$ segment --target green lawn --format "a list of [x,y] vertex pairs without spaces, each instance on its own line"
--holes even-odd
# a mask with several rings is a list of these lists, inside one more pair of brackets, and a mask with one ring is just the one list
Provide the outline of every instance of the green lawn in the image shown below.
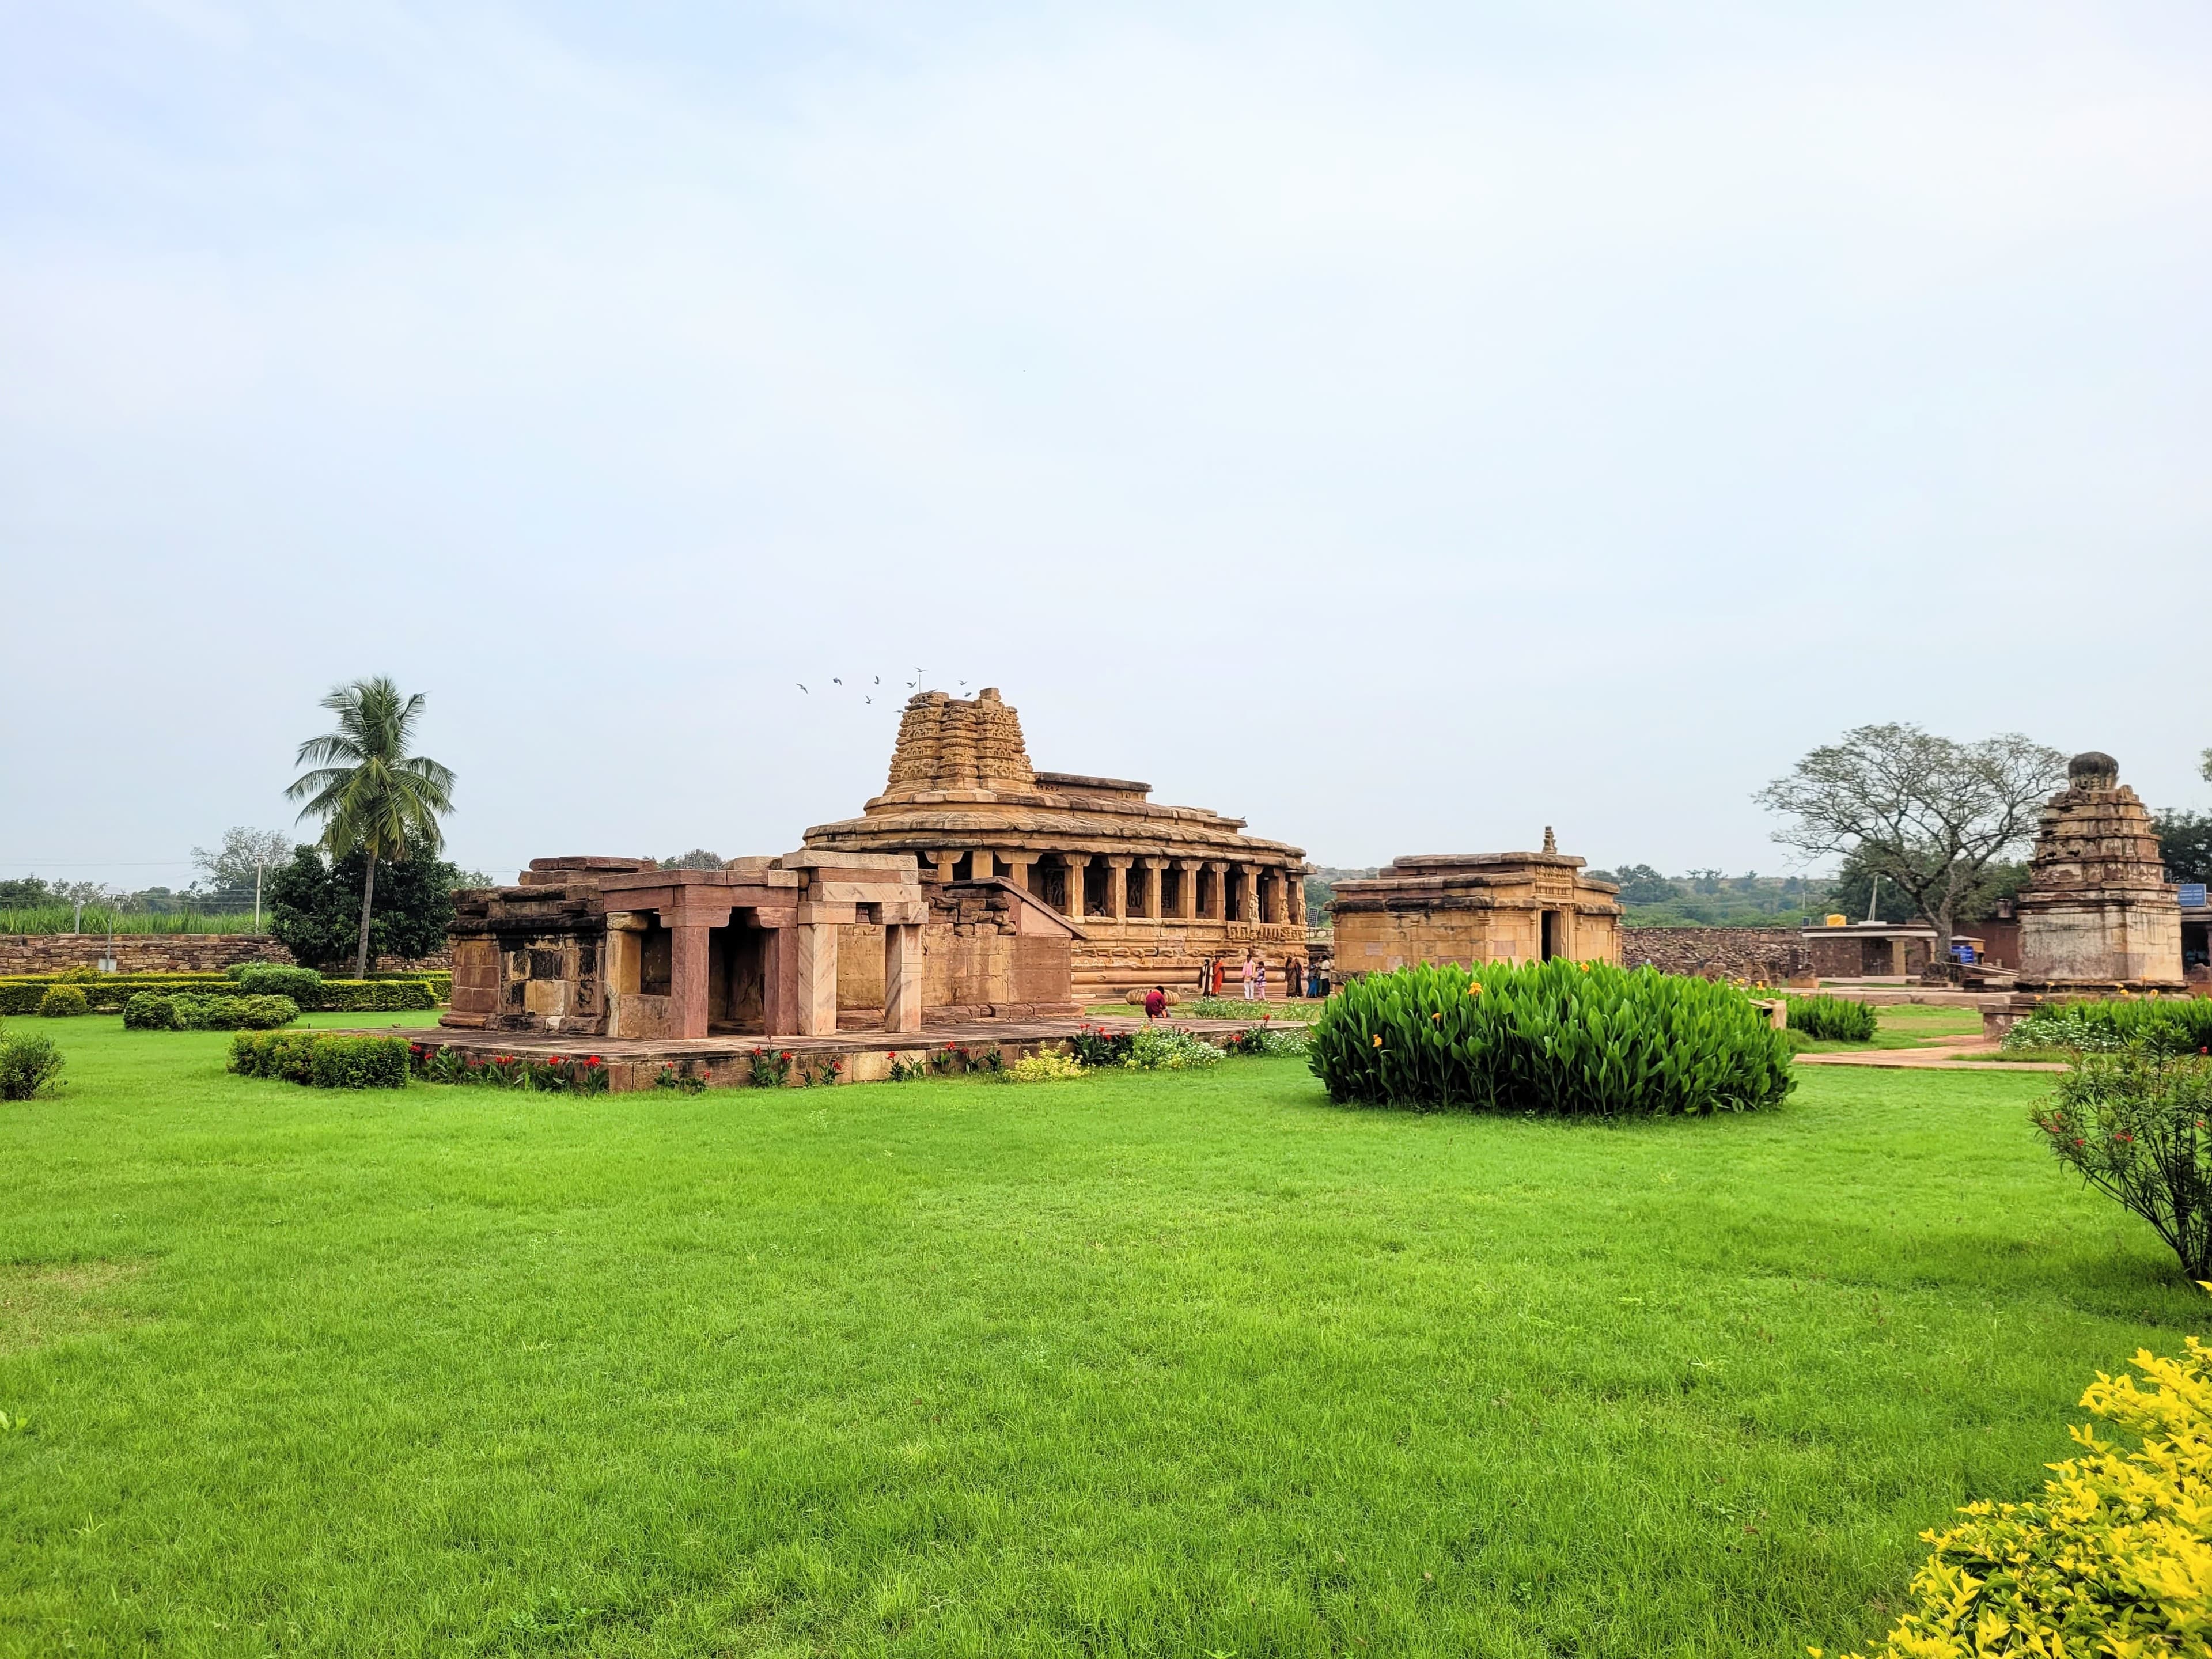
[[2091,1372],[2202,1328],[2207,1309],[2147,1231],[2063,1175],[2024,1122],[2045,1078],[1814,1069],[1778,1113],[1615,1127],[1336,1110],[1293,1060],[1020,1088],[970,1082],[582,1099],[424,1088],[347,1097],[227,1077],[220,1034],[129,1034],[98,1018],[39,1024],[71,1053],[65,1097],[0,1108],[0,1402],[31,1426],[0,1440],[0,1654],[414,1654],[1782,1655],[1856,1642],[1882,1628],[1933,1525],[1965,1498],[2034,1490]]

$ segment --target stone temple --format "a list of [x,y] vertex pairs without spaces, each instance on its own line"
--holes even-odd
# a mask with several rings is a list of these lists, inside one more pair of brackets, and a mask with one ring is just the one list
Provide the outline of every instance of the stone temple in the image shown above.
[[2118,782],[2118,763],[2111,756],[2092,750],[2075,757],[2069,764],[2067,787],[2044,806],[2027,887],[2014,902],[2020,929],[2020,990],[2049,992],[2182,989],[2185,985],[2178,888],[2166,882],[2157,827],[2133,789]]
[[1059,915],[998,883],[922,883],[911,855],[801,852],[737,860],[717,870],[663,869],[648,859],[556,857],[536,859],[513,885],[459,891],[451,933],[455,982],[443,1026],[499,1032],[653,1040],[752,1035],[823,1036],[864,1028],[911,1035],[927,1024],[1079,1013],[1069,994],[1070,944],[1076,930]]
[[1543,961],[1558,957],[1619,964],[1622,957],[1617,885],[1583,874],[1583,858],[1558,854],[1553,831],[1547,826],[1542,852],[1399,857],[1372,878],[1339,883],[1329,908],[1335,921],[1335,968],[1340,977],[1383,971],[1421,963],[1455,963],[1468,967],[1492,961]]
[[924,884],[991,884],[1048,908],[1071,925],[1073,990],[1079,1001],[1112,998],[1158,983],[1186,990],[1207,957],[1226,957],[1231,978],[1246,951],[1267,960],[1271,986],[1280,985],[1283,963],[1307,954],[1302,848],[1244,835],[1244,822],[1204,809],[1154,804],[1146,783],[1033,769],[1017,711],[990,688],[969,701],[928,690],[913,697],[904,710],[884,793],[866,803],[861,817],[811,828],[803,839],[810,852],[912,855],[920,860]]

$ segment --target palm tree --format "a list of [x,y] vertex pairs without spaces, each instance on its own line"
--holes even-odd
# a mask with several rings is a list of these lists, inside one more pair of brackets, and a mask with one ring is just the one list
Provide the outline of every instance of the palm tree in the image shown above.
[[337,730],[301,744],[295,763],[316,765],[289,787],[288,799],[309,798],[299,818],[318,817],[325,823],[321,842],[334,860],[360,848],[366,856],[356,975],[366,978],[375,871],[379,860],[403,860],[415,853],[434,856],[443,847],[438,817],[450,812],[455,775],[447,767],[408,752],[425,700],[420,692],[404,698],[389,677],[376,677],[336,687],[320,703],[338,716]]

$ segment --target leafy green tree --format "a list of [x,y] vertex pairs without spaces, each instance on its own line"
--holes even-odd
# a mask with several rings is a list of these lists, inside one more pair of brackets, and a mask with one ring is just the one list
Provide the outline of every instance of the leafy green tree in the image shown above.
[[1795,821],[1773,838],[1811,854],[1856,857],[1867,873],[1897,885],[1943,942],[1990,879],[1990,868],[2033,836],[2040,804],[2063,783],[2066,757],[2015,732],[1966,744],[1927,732],[1913,724],[1861,726],[1801,759],[1793,772],[1759,790],[1753,799]]
[[455,775],[441,763],[409,752],[426,699],[419,693],[404,697],[389,677],[375,677],[335,688],[320,704],[337,715],[337,729],[301,744],[295,763],[316,766],[289,786],[288,798],[307,800],[300,818],[318,817],[325,824],[321,842],[335,864],[357,851],[364,855],[356,946],[356,976],[367,975],[377,866],[380,860],[402,861],[413,855],[434,860],[444,845],[438,818],[450,812]]
[[[368,854],[360,848],[331,861],[313,846],[301,846],[289,862],[269,872],[266,885],[270,932],[302,965],[321,969],[341,965],[358,950],[358,902],[368,877]],[[418,958],[443,948],[454,913],[453,890],[460,874],[451,864],[419,855],[380,865],[376,889],[379,902],[370,927],[368,961],[388,956]]]
[[33,908],[61,902],[61,899],[46,881],[33,875],[0,880],[0,908]]
[[2155,815],[2162,859],[2168,878],[2178,882],[2212,882],[2212,815],[2166,810]]
[[192,848],[192,861],[208,884],[205,896],[219,905],[243,908],[250,902],[258,920],[263,890],[266,874],[290,860],[295,841],[289,834],[234,826],[225,831],[217,848]]
[[1611,870],[1589,872],[1597,879],[1612,881],[1620,886],[1620,901],[1625,905],[1661,905],[1681,896],[1683,890],[1680,884],[1666,878],[1656,869],[1646,864],[1630,864]]
[[658,860],[661,869],[714,871],[726,868],[725,860],[719,855],[707,849],[696,848],[679,855]]

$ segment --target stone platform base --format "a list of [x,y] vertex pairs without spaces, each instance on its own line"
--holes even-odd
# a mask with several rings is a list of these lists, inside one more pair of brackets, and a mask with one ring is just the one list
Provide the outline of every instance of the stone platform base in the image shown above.
[[[754,1051],[790,1058],[792,1074],[787,1086],[798,1086],[801,1068],[814,1075],[832,1057],[845,1062],[838,1082],[886,1081],[894,1060],[910,1064],[955,1048],[976,1056],[994,1048],[1007,1064],[1043,1052],[1066,1052],[1079,1030],[1134,1030],[1146,1023],[1140,1018],[1103,1017],[1093,1019],[1000,1020],[933,1027],[922,1034],[890,1035],[879,1030],[842,1032],[835,1036],[718,1036],[702,1039],[564,1039],[529,1033],[485,1033],[443,1026],[422,1029],[386,1028],[349,1034],[400,1036],[428,1048],[451,1048],[483,1061],[498,1055],[599,1057],[607,1067],[611,1091],[647,1089],[667,1066],[718,1087],[750,1084]],[[1167,1019],[1158,1023],[1212,1039],[1256,1028],[1261,1021]]]

